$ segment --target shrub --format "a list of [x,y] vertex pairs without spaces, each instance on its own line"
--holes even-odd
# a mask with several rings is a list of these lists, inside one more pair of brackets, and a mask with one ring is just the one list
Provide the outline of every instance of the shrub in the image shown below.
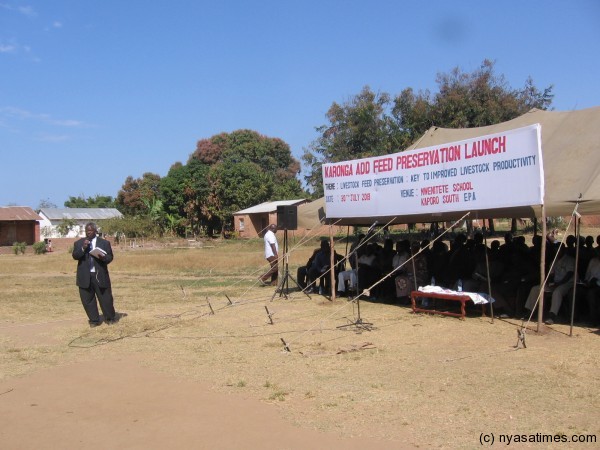
[[73,230],[77,223],[74,219],[66,218],[62,220],[62,222],[58,224],[56,228],[61,237],[62,236],[67,236],[70,231]]
[[41,254],[45,254],[47,251],[47,247],[45,242],[44,241],[40,241],[40,242],[35,243],[32,245],[33,251],[34,249],[34,254],[39,255]]
[[24,254],[27,246],[28,245],[24,242],[18,243],[20,242],[14,242],[12,247],[15,255],[18,255],[19,253]]

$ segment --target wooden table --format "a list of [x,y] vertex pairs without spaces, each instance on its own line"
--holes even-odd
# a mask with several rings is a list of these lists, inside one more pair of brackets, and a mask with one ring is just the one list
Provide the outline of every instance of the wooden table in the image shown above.
[[[470,297],[466,295],[440,293],[416,291],[411,291],[411,300],[413,312],[421,312],[451,316],[460,318],[461,320],[465,320],[466,313],[465,308],[466,302],[471,301]],[[416,300],[418,298],[436,298],[446,300],[461,302],[461,314],[457,313],[445,311],[439,311],[435,309],[426,309],[417,307]],[[485,315],[485,304],[482,304],[482,315]]]

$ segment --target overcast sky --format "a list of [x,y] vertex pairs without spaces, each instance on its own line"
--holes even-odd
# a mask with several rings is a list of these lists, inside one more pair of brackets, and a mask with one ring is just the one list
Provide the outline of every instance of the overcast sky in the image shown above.
[[317,136],[314,128],[326,123],[325,114],[332,102],[344,102],[368,85],[372,90],[398,94],[405,88],[436,90],[436,75],[457,66],[470,73],[486,58],[496,61],[496,73],[505,75],[512,88],[521,88],[530,75],[538,89],[554,85],[554,108],[561,111],[600,106],[600,2],[596,0],[496,1],[305,0],[301,1],[241,0],[202,1],[154,0],[100,1],[64,0],[42,1],[0,0],[0,206],[16,205],[36,207],[45,199],[61,207],[70,196],[116,195],[127,176],[139,177],[147,171],[165,176],[173,162],[186,162],[199,139],[239,129],[250,129],[288,142],[296,159]]

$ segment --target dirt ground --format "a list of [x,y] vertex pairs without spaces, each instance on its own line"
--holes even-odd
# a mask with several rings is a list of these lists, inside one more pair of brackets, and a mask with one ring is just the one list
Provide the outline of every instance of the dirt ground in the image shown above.
[[[483,318],[478,309],[471,310],[467,320],[411,313],[409,307],[362,300],[359,317],[357,304],[341,298],[333,302],[319,295],[306,296],[293,290],[282,296],[269,287],[257,287],[255,274],[231,265],[231,255],[243,255],[245,247],[131,252],[117,249],[111,273],[117,310],[126,314],[117,325],[88,329],[74,283],[74,266],[70,255],[61,252],[43,257],[0,255],[0,415],[1,448],[199,448],[240,449],[371,448],[375,449],[479,447],[484,436],[521,435],[600,436],[600,335],[598,330],[577,324],[571,337],[568,323],[542,328],[538,334],[531,323],[526,335],[527,348],[515,348],[520,321]],[[533,442],[516,448],[598,448],[597,444],[567,442],[557,446]]]
[[165,448],[232,449],[250,449],[363,448],[386,449],[398,447],[390,443],[363,438],[342,438],[332,433],[326,433],[294,427],[279,416],[276,407],[243,396],[212,392],[209,386],[158,373],[127,357],[76,363],[44,370],[23,378],[0,383],[0,413],[3,419],[0,428],[0,440],[4,449],[78,449],[161,449]]

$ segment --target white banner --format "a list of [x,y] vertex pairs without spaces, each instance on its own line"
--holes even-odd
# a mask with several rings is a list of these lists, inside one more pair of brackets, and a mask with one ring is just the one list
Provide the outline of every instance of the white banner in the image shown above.
[[542,205],[544,196],[543,169],[541,151],[541,126],[536,124],[531,126],[457,142],[381,156],[337,163],[324,164],[322,168],[327,218],[368,217],[424,214],[457,211],[471,211],[497,208]]

